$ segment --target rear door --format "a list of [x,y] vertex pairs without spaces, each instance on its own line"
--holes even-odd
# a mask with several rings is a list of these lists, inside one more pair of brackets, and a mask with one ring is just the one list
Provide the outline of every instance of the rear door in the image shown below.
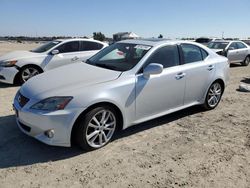
[[237,43],[236,42],[232,42],[229,46],[228,48],[230,48],[230,50],[228,50],[227,55],[228,60],[229,58],[230,63],[232,63],[239,62],[240,60],[240,56]]
[[55,55],[48,55],[47,59],[47,63],[45,67],[46,70],[48,70],[56,68],[61,66],[70,64],[74,63],[79,62],[80,58],[79,57],[79,53],[80,45],[79,41],[70,41],[72,42],[67,42],[62,44],[55,49],[59,50],[59,53]]
[[237,42],[238,50],[239,54],[238,52],[239,56],[239,61],[242,62],[243,62],[248,54],[248,50],[247,46],[243,43],[241,42]]
[[79,57],[81,61],[85,61],[90,58],[90,57],[94,55],[101,50],[104,46],[103,44],[93,41],[80,41],[80,50]]
[[182,69],[186,74],[186,86],[184,100],[184,104],[187,105],[191,104],[196,103],[202,99],[206,92],[208,87],[209,87],[210,83],[214,76],[215,70],[215,66],[214,64],[207,61],[208,53],[203,49],[198,46],[191,44],[181,44],[182,53],[183,61]]

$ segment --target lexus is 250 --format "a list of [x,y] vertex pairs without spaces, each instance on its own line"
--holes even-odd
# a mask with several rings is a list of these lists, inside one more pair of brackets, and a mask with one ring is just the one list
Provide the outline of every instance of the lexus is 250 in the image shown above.
[[23,132],[49,145],[64,146],[71,146],[71,141],[75,140],[83,149],[90,150],[102,147],[110,141],[118,129],[125,129],[132,125],[136,124],[195,105],[202,105],[207,109],[214,109],[219,103],[227,83],[229,66],[228,59],[217,54],[205,46],[193,42],[143,39],[139,40],[127,40],[116,43],[102,50],[87,61],[66,66],[41,74],[26,82],[17,93],[14,102],[17,124]]

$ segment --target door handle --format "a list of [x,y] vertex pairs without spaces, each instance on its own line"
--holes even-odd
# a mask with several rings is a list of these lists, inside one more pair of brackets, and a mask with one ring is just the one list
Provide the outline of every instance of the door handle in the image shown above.
[[75,61],[79,59],[77,56],[76,56],[74,57],[70,60]]
[[207,69],[209,71],[213,70],[214,69],[214,65],[209,65]]
[[178,73],[175,77],[178,81],[179,80],[183,78],[183,76],[184,78],[186,74],[181,72],[182,73]]

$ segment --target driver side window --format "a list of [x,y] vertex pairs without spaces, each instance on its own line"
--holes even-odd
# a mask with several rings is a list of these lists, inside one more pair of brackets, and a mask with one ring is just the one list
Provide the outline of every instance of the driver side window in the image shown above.
[[78,52],[79,50],[79,41],[71,41],[73,42],[68,42],[61,45],[56,49],[59,50],[59,53],[63,53]]
[[159,49],[152,55],[151,56],[146,64],[155,63],[162,64],[164,69],[165,68],[176,66],[179,65],[179,56],[178,47],[175,45],[168,45],[170,46],[166,46]]

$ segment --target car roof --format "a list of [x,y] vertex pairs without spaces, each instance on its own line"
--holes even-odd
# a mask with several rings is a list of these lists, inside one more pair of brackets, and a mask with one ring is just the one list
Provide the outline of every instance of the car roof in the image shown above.
[[150,38],[148,39],[139,39],[125,40],[117,42],[119,43],[126,43],[142,45],[153,46],[157,46],[163,44],[170,44],[171,46],[171,44],[188,43],[198,45],[200,45],[194,42],[182,40],[178,40],[162,39]]
[[103,43],[103,42],[92,39],[82,38],[71,38],[67,39],[56,39],[55,41],[65,42],[72,41],[80,41],[78,40],[83,41],[92,41],[96,42]]
[[218,41],[210,41],[212,42],[223,43],[228,42],[226,43],[235,42],[243,42],[240,40],[220,40]]

